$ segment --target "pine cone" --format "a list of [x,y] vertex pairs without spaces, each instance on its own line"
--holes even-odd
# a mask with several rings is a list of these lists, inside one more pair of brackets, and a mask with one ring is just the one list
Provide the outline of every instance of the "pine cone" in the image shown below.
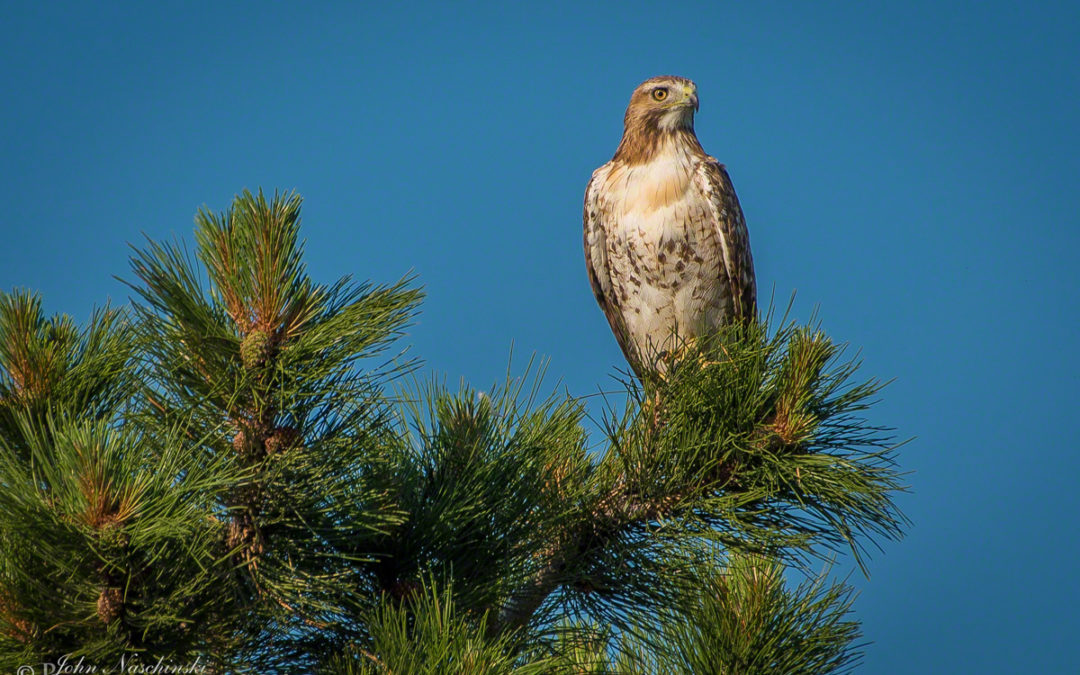
[[265,448],[268,455],[272,455],[281,452],[285,451],[295,446],[300,436],[298,430],[290,426],[275,427],[273,433],[265,440]]
[[240,348],[241,361],[248,370],[253,370],[264,366],[268,361],[271,355],[272,346],[270,338],[265,331],[256,329],[249,332],[242,342]]
[[118,553],[123,552],[130,545],[130,537],[124,529],[115,524],[102,528],[98,533],[103,549]]
[[122,596],[121,589],[116,587],[108,587],[102,589],[97,602],[97,615],[106,625],[119,618],[122,607]]
[[37,635],[37,631],[34,625],[28,621],[18,616],[14,611],[14,601],[5,598],[4,594],[0,591],[0,620],[7,625],[7,630],[0,632],[0,635],[4,635],[20,643],[27,643]]
[[256,455],[261,453],[258,447],[258,435],[250,430],[240,429],[233,438],[232,445],[235,451],[242,456],[249,456]]

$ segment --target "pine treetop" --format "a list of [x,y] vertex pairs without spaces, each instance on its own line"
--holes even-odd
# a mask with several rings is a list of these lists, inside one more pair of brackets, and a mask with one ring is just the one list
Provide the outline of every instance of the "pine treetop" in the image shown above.
[[[818,328],[768,316],[682,347],[660,377],[624,380],[624,398],[604,413],[601,438],[588,431],[584,400],[545,387],[542,366],[483,390],[420,377],[398,344],[423,297],[412,278],[388,284],[313,281],[304,265],[299,196],[245,192],[223,213],[199,211],[192,255],[179,243],[149,242],[132,252],[132,307],[99,310],[81,330],[67,317],[44,317],[37,297],[22,290],[0,296],[0,669],[53,661],[66,654],[111,664],[126,656],[210,664],[214,672],[585,673],[842,673],[858,663],[860,630],[851,616],[852,590],[812,571],[837,552],[850,552],[865,570],[869,546],[900,537],[906,523],[892,500],[902,488],[891,432],[864,419],[882,384],[857,378],[859,364]],[[785,569],[808,573],[802,586],[785,583]]]

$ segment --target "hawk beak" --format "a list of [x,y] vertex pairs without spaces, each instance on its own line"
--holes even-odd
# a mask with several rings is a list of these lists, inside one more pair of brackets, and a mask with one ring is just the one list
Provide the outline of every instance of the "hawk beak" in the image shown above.
[[696,87],[691,85],[684,88],[684,99],[687,103],[689,105],[693,107],[696,112],[699,108],[699,99],[698,99]]

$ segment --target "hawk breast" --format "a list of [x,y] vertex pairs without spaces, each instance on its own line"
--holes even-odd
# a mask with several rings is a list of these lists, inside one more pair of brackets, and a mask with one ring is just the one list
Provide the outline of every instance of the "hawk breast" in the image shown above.
[[676,333],[681,338],[695,336],[720,323],[731,307],[722,280],[723,253],[709,207],[694,180],[697,159],[688,153],[671,152],[661,154],[648,163],[636,165],[613,165],[596,188],[599,192],[598,219],[604,235],[611,295],[617,305],[627,344],[643,356],[673,349],[672,340]]

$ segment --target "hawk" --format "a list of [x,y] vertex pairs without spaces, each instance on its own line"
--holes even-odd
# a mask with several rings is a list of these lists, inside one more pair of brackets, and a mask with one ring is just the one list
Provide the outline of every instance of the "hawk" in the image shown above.
[[695,134],[693,123],[699,100],[694,82],[671,75],[648,79],[634,90],[625,114],[623,135],[613,159],[594,171],[586,189],[584,207],[584,249],[591,287],[629,364],[639,376],[663,370],[662,356],[676,352],[683,343],[714,331],[719,325],[737,318],[753,318],[756,313],[756,281],[744,217],[726,168],[704,151]]

